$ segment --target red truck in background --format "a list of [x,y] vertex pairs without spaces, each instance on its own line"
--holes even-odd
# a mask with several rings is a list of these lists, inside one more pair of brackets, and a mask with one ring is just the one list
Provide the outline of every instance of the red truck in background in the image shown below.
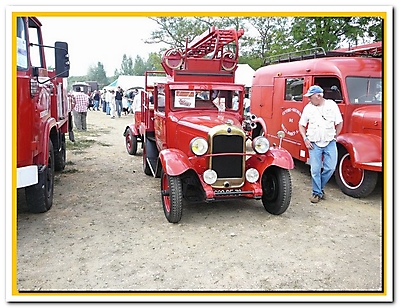
[[[69,137],[73,142],[71,104],[67,98],[67,88],[66,79],[69,75],[69,64],[68,45],[64,42],[56,42],[54,47],[44,45],[41,31],[42,23],[35,17],[16,17],[16,92],[17,138],[17,190],[25,189],[26,202],[29,212],[40,213],[48,211],[53,204],[54,172],[65,169],[66,157],[66,145],[65,134],[69,133]],[[48,70],[45,55],[45,48],[53,48],[55,52],[55,70]]]
[[[318,85],[324,88],[324,98],[335,100],[342,114],[344,127],[336,140],[339,154],[337,167],[335,173],[335,180],[342,191],[346,194],[353,197],[364,197],[370,194],[375,188],[379,175],[382,171],[382,104],[383,100],[382,59],[382,46],[381,42],[365,45],[349,49],[342,49],[326,52],[322,49],[315,49],[297,53],[281,55],[274,58],[265,66],[258,69],[254,74],[251,97],[251,111],[268,122],[268,132],[264,135],[272,140],[276,140],[278,131],[283,130],[287,136],[284,145],[294,158],[307,163],[309,157],[307,149],[298,130],[298,124],[303,108],[310,101],[302,96],[312,84]],[[253,132],[254,136],[263,135],[262,127],[258,125]]]
[[[284,213],[290,204],[292,189],[290,171],[294,166],[291,155],[280,146],[284,133],[280,131],[278,143],[271,144],[266,137],[262,136],[250,140],[251,130],[258,124],[266,131],[265,123],[254,115],[243,116],[244,86],[234,82],[238,59],[238,39],[244,34],[243,30],[220,30],[212,26],[208,31],[197,37],[181,51],[172,49],[166,51],[162,59],[163,72],[166,77],[164,82],[157,82],[150,90],[147,86],[141,93],[141,113],[135,123],[126,127],[124,133],[127,151],[131,154],[136,154],[137,139],[142,142],[143,152],[143,169],[146,174],[161,178],[160,196],[165,216],[169,222],[176,223],[181,220],[183,208],[183,199],[189,202],[209,202],[241,198],[259,199],[269,213],[277,215]],[[247,150],[247,142],[252,141],[252,146]],[[153,104],[151,104],[149,92],[152,92]],[[236,93],[238,100],[233,99]],[[133,141],[132,145],[127,144]]]

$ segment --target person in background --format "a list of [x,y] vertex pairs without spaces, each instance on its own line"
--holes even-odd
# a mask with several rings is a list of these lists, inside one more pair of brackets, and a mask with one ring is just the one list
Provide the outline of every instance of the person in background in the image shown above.
[[73,95],[75,103],[73,110],[73,115],[76,128],[80,131],[82,130],[85,131],[87,130],[87,112],[89,104],[89,96],[81,91],[80,87],[77,87],[74,92]]
[[101,94],[102,106],[102,110],[105,114],[107,111],[107,103],[106,101],[107,91],[108,90],[104,89],[102,95]]
[[112,90],[108,90],[106,93],[106,115],[110,115],[111,107],[111,103],[114,98],[113,98],[114,96],[112,92],[114,91]]
[[236,111],[238,110],[239,106],[239,99],[238,94],[239,93],[235,92],[233,97],[232,104],[232,109]]
[[119,85],[115,94],[115,96],[116,110],[119,118],[120,118],[122,113],[123,107],[122,103],[123,95],[123,91],[121,87]]
[[99,110],[100,98],[100,94],[98,90],[95,90],[93,93],[92,100],[93,98],[93,110],[95,110],[99,111],[100,109]]
[[336,138],[341,132],[343,124],[343,120],[339,109],[336,103],[332,100],[324,99],[323,94],[323,89],[316,85],[312,85],[304,96],[309,98],[310,102],[304,107],[299,123],[299,131],[309,152],[309,161],[311,169],[312,185],[312,196],[310,200],[313,203],[317,203],[322,199],[326,199],[324,188],[336,169],[338,154],[336,143]]
[[248,113],[250,112],[250,103],[249,94],[247,93],[245,93],[244,104],[244,116]]
[[115,91],[113,90],[110,91],[109,99],[110,109],[110,113],[111,119],[113,119],[115,118],[116,108]]

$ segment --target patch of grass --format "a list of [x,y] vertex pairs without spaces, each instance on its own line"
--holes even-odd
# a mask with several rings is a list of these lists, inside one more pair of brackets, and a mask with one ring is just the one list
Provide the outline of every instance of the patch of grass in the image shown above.
[[67,161],[66,164],[67,165],[77,165],[75,163],[71,161]]
[[107,143],[99,142],[100,145],[104,147],[110,147],[111,145]]
[[90,147],[92,145],[96,142],[94,139],[86,139],[76,140],[75,138],[75,142],[70,142],[70,141],[66,143],[66,145],[67,149],[74,150]]
[[74,154],[78,155],[87,153],[87,151],[79,150],[72,150]]
[[70,169],[65,169],[60,173],[65,174],[70,174],[77,173],[80,171],[77,169],[74,168]]

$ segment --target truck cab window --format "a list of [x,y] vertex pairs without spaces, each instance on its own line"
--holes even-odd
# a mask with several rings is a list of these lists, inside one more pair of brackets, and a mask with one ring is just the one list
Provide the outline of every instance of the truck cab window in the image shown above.
[[284,98],[285,100],[302,102],[300,101],[302,101],[303,88],[304,80],[303,78],[287,78],[285,84],[285,94]]
[[324,91],[324,98],[327,99],[335,101],[337,103],[342,103],[343,101],[342,92],[341,90],[342,88],[340,80],[336,77],[331,76],[333,77],[329,77],[315,78],[314,84],[319,85]]
[[[31,65],[34,67],[44,67],[41,54],[41,47],[34,45],[30,47],[30,55]],[[39,44],[39,38],[40,32],[38,28],[34,27],[35,28],[29,28],[29,39],[31,43],[35,44]]]
[[26,35],[26,31],[25,24],[22,18],[18,16],[17,21],[17,38],[16,42],[17,46],[17,69],[20,70],[26,70],[28,67],[27,42]]

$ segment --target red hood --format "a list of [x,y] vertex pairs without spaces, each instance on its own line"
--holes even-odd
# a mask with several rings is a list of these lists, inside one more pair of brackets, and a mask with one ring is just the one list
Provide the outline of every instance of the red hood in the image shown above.
[[382,105],[371,105],[369,106],[365,106],[355,109],[352,115],[352,131],[359,133],[366,133],[381,134],[382,128]]
[[226,112],[222,114],[218,114],[217,112],[208,113],[205,115],[193,115],[190,111],[190,115],[182,115],[178,120],[178,128],[180,129],[184,127],[189,127],[195,130],[201,131],[207,133],[212,128],[218,125],[225,124],[228,122],[232,123],[232,125],[239,126],[241,127],[242,123],[238,119],[236,114]]

